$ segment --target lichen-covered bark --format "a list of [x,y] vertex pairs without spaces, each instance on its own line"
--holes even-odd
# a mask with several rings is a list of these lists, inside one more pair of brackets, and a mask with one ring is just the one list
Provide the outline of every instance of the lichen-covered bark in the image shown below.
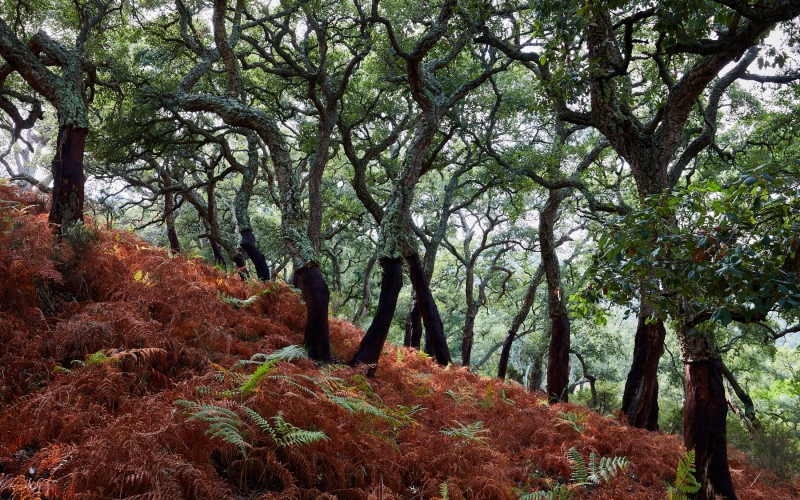
[[[54,182],[53,196],[49,221],[60,229],[61,225],[75,221],[83,221],[84,188],[83,157],[87,132],[89,127],[87,102],[84,85],[83,70],[80,50],[74,51],[68,50],[48,37],[44,32],[39,32],[32,37],[29,45],[23,44],[4,21],[0,18],[0,56],[36,91],[53,105],[58,115],[59,130],[55,156],[52,163]],[[51,72],[29,46],[43,52],[61,69],[61,76]]]

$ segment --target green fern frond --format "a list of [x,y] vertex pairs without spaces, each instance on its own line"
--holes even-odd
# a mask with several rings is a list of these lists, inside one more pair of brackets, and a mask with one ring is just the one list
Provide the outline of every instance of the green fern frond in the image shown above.
[[243,309],[255,303],[258,299],[259,295],[255,295],[251,296],[244,300],[233,297],[221,292],[218,292],[217,295],[218,300],[226,303],[237,309]]
[[240,388],[241,393],[243,397],[247,397],[251,392],[255,390],[258,385],[272,370],[279,361],[277,360],[271,360],[260,365],[256,370]]
[[588,485],[597,485],[603,482],[608,483],[610,479],[616,476],[619,471],[623,471],[629,463],[627,458],[618,456],[597,458],[596,454],[592,452],[589,459],[588,463],[583,459],[578,451],[573,447],[568,452],[568,457],[572,463],[572,471],[571,481],[575,484],[583,486]]
[[324,440],[329,440],[329,438],[323,431],[312,431],[299,428],[284,420],[280,412],[272,417],[277,434],[280,436],[277,442],[280,446],[286,447],[307,445]]
[[247,449],[250,445],[245,440],[241,430],[243,424],[238,414],[232,410],[227,408],[184,400],[176,400],[174,403],[184,408],[184,413],[188,415],[187,421],[198,420],[209,424],[209,429],[204,432],[214,438],[220,438],[225,442],[236,446],[239,450],[242,456],[246,456]]
[[100,350],[87,356],[86,361],[77,360],[73,360],[71,364],[78,364],[82,366],[87,366],[98,365],[111,362],[119,362],[116,359],[106,355],[102,350]]
[[[275,365],[282,361],[291,361],[295,359],[308,357],[306,350],[299,346],[292,345],[281,349],[268,355],[259,353],[251,357],[250,363],[260,364],[256,370],[240,388],[243,397],[247,397],[272,370]],[[231,369],[239,366],[243,366],[242,361],[235,364]]]
[[323,431],[312,431],[299,428],[284,420],[280,412],[276,415],[272,417],[273,424],[271,424],[259,414],[250,408],[245,407],[245,410],[257,426],[269,434],[278,447],[302,446],[325,440],[329,440],[329,438]]
[[583,423],[586,419],[586,416],[572,411],[564,412],[559,411],[557,414],[556,425],[567,425],[580,434],[584,431]]
[[578,451],[573,447],[567,451],[568,457],[572,464],[572,474],[570,479],[572,483],[582,485],[589,484],[589,471],[584,460]]
[[260,353],[255,354],[248,360],[238,360],[229,370],[234,370],[251,365],[261,365],[272,360],[285,361],[289,362],[301,358],[307,359],[308,355],[306,350],[304,347],[295,345],[289,345],[270,354]]
[[480,442],[484,442],[488,440],[487,437],[478,435],[488,430],[482,428],[484,424],[482,421],[478,421],[465,425],[457,421],[453,421],[459,427],[441,429],[439,433],[441,433],[447,436],[466,439]]
[[549,491],[537,491],[520,496],[519,500],[571,500],[574,493],[563,485],[558,485]]
[[440,500],[449,500],[449,496],[448,487],[446,481],[442,482],[439,488]]
[[694,476],[696,471],[695,464],[695,454],[694,450],[689,450],[679,461],[674,488],[670,487],[668,490],[668,500],[686,500],[689,494],[697,493],[701,486]]

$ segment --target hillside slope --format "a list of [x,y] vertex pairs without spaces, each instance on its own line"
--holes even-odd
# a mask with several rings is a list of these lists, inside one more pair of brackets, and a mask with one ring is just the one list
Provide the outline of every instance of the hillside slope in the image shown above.
[[[230,498],[345,499],[438,498],[445,483],[449,499],[517,499],[521,494],[566,483],[576,498],[619,499],[664,499],[683,449],[677,437],[634,429],[575,405],[548,406],[516,384],[502,384],[455,367],[442,369],[413,350],[387,346],[374,379],[365,378],[362,371],[338,365],[321,367],[306,359],[264,364],[262,380],[255,384],[253,363],[235,367],[239,361],[301,343],[305,312],[298,295],[284,284],[244,282],[196,260],[169,256],[163,249],[152,248],[128,232],[92,229],[75,232],[54,246],[42,202],[0,184],[0,498]],[[589,488],[571,484],[572,464],[566,453],[574,447],[586,461],[592,452],[602,457],[625,456],[631,464],[609,483]],[[795,499],[791,486],[777,485],[768,473],[752,469],[738,453],[730,463],[740,499]],[[331,319],[333,356],[344,362],[353,354],[363,333],[348,323]],[[326,440],[290,446],[287,437],[304,438],[282,420],[304,430],[325,432]]]

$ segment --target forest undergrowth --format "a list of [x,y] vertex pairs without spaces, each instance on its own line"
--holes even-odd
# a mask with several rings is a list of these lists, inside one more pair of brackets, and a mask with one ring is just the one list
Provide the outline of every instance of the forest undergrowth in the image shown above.
[[[363,332],[343,320],[330,319],[332,354],[343,364],[320,367],[302,356],[287,362],[269,355],[302,343],[305,309],[297,292],[281,282],[258,283],[227,275],[199,260],[170,255],[126,232],[88,226],[73,229],[56,245],[47,224],[47,209],[41,200],[0,184],[0,498],[29,499],[173,498],[346,499],[438,498],[515,499],[535,491],[568,490],[572,498],[623,499],[664,499],[685,451],[678,437],[633,428],[574,404],[546,406],[541,393],[529,393],[519,385],[480,377],[454,365],[444,369],[414,350],[392,346],[385,348],[375,378],[343,365],[354,354]],[[740,499],[796,499],[798,485],[780,484],[772,474],[751,467],[743,454],[731,449],[730,467]],[[575,451],[583,457],[626,457],[625,470],[598,485],[572,483]]]

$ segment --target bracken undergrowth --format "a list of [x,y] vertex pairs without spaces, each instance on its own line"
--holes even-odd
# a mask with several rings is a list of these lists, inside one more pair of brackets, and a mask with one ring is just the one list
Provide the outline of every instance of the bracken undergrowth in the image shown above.
[[[521,493],[550,490],[561,484],[574,489],[574,498],[621,499],[664,499],[684,450],[678,437],[635,429],[575,405],[545,406],[542,394],[469,373],[457,367],[442,368],[415,351],[387,345],[375,378],[365,378],[363,371],[340,365],[321,367],[303,357],[277,363],[244,392],[243,388],[260,364],[241,360],[263,360],[279,349],[302,343],[305,309],[298,294],[282,282],[244,282],[236,275],[228,276],[201,261],[172,256],[126,232],[95,228],[91,244],[77,253],[68,241],[56,242],[49,229],[44,201],[0,184],[0,499],[89,499],[112,498],[216,499],[231,498],[286,499],[340,498],[344,499],[439,498],[443,484],[452,499],[517,499]],[[731,468],[740,499],[794,499],[794,488],[748,465],[743,455],[732,451]],[[582,456],[625,457],[630,464],[611,481],[587,488],[568,484],[573,470],[567,452],[574,447]],[[213,435],[206,420],[186,418],[187,400],[231,417],[242,442],[230,443]],[[347,322],[331,319],[332,354],[343,364],[354,353],[363,333]],[[328,437],[290,446],[260,427],[253,415]],[[559,412],[583,414],[581,432],[554,423]],[[475,432],[453,432],[459,425]]]

